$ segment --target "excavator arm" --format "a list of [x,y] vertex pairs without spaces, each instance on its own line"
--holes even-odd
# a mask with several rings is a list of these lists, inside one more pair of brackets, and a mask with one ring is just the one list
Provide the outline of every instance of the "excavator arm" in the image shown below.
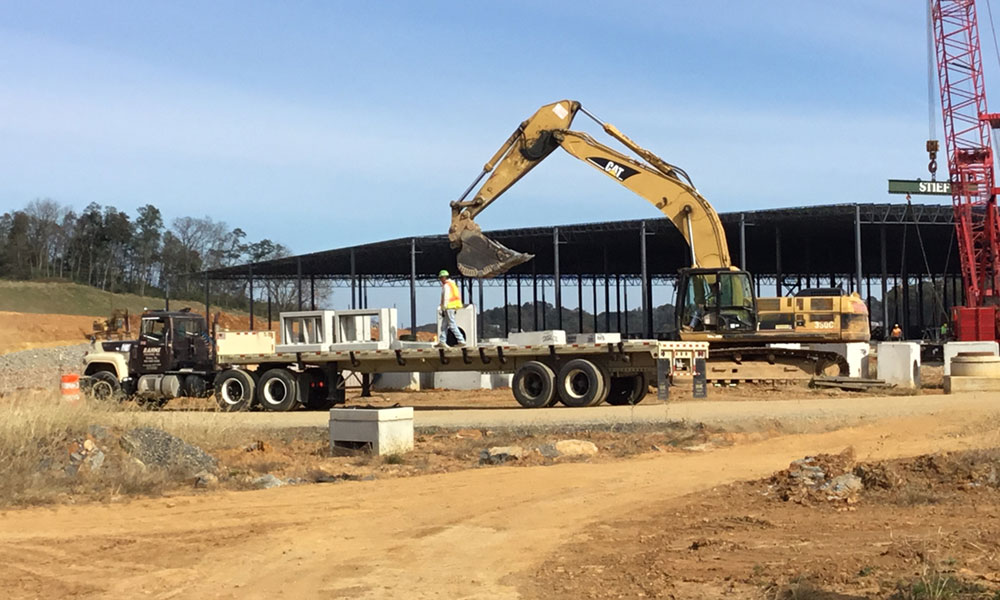
[[[558,147],[603,173],[653,204],[676,226],[689,244],[692,267],[725,269],[731,266],[725,234],[717,213],[697,191],[684,171],[642,148],[614,127],[595,118],[575,101],[564,100],[543,107],[521,124],[484,167],[483,171],[458,201],[451,203],[452,215],[449,237],[452,246],[458,250],[458,268],[465,276],[494,277],[530,259],[532,255],[515,252],[484,236],[474,218]],[[567,129],[577,112],[581,110],[601,125],[604,130],[638,156],[638,160],[598,142],[587,134]],[[465,199],[487,174],[491,174],[470,200]]]

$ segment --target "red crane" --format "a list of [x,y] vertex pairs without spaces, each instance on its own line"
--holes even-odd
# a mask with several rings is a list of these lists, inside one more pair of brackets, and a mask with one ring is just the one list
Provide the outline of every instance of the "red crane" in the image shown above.
[[990,129],[1000,127],[1000,114],[990,114],[987,110],[975,4],[974,0],[930,0],[945,137],[958,244],[965,294],[965,306],[954,306],[952,314],[956,338],[960,340],[997,340],[1000,336],[1000,222],[997,213],[993,150],[990,139]]

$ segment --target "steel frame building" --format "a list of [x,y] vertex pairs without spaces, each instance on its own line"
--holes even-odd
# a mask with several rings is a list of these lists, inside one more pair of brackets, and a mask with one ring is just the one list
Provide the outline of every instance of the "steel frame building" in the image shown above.
[[[735,265],[752,272],[759,295],[788,295],[809,287],[842,287],[846,292],[857,291],[864,298],[890,299],[887,321],[899,322],[910,338],[919,338],[926,327],[939,325],[952,306],[963,302],[952,205],[908,204],[844,204],[725,213],[721,217]],[[552,289],[549,299],[555,307],[563,307],[562,287],[568,283],[577,287],[577,306],[593,310],[594,331],[621,331],[621,311],[628,311],[628,285],[639,286],[644,330],[624,333],[654,338],[652,306],[653,286],[672,284],[679,269],[687,266],[690,254],[681,234],[663,218],[486,231],[489,237],[513,249],[535,254],[535,258],[497,279],[476,281],[459,278],[464,297],[483,302],[483,286],[503,286],[504,305],[533,303],[535,319],[523,323],[520,310],[516,311],[517,323],[505,323],[507,329],[563,328],[563,310],[557,310],[557,323],[538,323],[538,302],[546,303],[546,288]],[[322,279],[351,290],[351,308],[366,307],[369,286],[409,287],[411,323],[416,323],[416,287],[437,285],[436,274],[440,268],[455,269],[455,253],[444,234],[395,239],[202,272],[208,305],[211,280],[249,280],[253,307],[255,279],[297,281],[299,308],[315,307],[315,282]],[[938,302],[927,319],[924,288],[933,284]],[[583,330],[583,310],[579,310],[577,326]],[[585,298],[584,287],[591,287],[590,298]],[[603,324],[596,316],[604,308]],[[617,319],[611,319],[613,303]]]

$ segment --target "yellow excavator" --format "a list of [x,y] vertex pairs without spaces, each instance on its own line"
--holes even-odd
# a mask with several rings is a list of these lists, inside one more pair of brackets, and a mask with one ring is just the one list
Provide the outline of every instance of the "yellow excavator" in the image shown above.
[[[709,380],[796,379],[820,374],[835,375],[839,371],[846,375],[847,361],[838,353],[788,347],[773,347],[768,344],[825,343],[868,341],[870,336],[867,306],[856,293],[848,296],[805,296],[755,299],[750,273],[732,266],[726,237],[718,214],[695,187],[686,172],[638,145],[612,125],[601,121],[575,101],[565,100],[544,106],[518,126],[459,199],[451,203],[450,244],[458,251],[458,268],[465,277],[493,278],[534,257],[514,251],[484,236],[474,219],[517,181],[559,147],[649,201],[675,225],[689,245],[691,266],[679,271],[675,312],[677,335],[682,340],[711,342]],[[631,157],[599,142],[586,133],[567,129],[579,111],[586,114],[637,157]],[[482,181],[482,185],[469,200],[470,193]]]

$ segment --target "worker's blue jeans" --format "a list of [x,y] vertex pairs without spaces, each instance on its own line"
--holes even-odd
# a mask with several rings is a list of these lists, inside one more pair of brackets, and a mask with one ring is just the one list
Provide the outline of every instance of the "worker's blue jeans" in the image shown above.
[[447,309],[443,312],[441,324],[439,330],[439,341],[445,343],[447,342],[447,338],[445,334],[445,330],[450,331],[454,336],[457,343],[464,343],[465,341],[463,334],[457,325],[455,317],[456,313],[456,309]]

